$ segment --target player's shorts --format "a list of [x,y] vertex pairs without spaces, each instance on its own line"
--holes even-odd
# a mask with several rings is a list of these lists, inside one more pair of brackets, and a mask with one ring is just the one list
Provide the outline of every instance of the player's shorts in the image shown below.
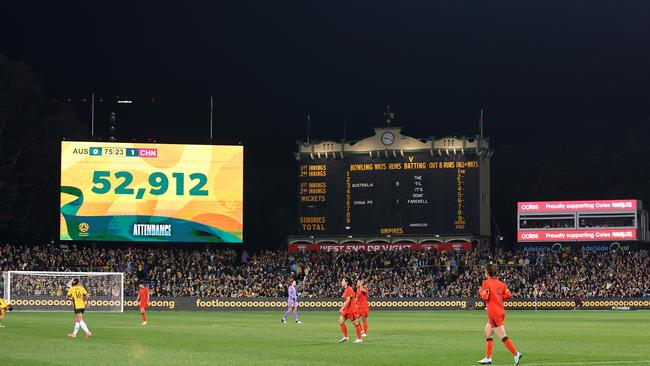
[[140,309],[144,309],[144,310],[148,309],[148,306],[145,302],[144,304],[142,303],[139,305]]
[[504,325],[505,316],[505,312],[504,314],[488,314],[488,320],[489,324],[493,327],[498,327]]
[[298,305],[297,302],[298,301],[294,301],[290,300],[288,302],[288,307],[296,307]]
[[358,314],[360,317],[367,318],[369,313],[369,309],[367,308],[361,308],[358,310]]
[[348,313],[343,313],[342,316],[347,320],[353,321],[357,319],[358,317],[358,313],[356,312],[346,312]]
[[85,308],[77,309],[75,307],[74,312],[76,314],[83,314],[85,310]]

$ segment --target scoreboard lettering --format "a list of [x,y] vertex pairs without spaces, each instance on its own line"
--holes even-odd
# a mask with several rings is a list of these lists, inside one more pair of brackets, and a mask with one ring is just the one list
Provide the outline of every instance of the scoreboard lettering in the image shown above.
[[304,162],[299,166],[298,199],[298,231],[305,235],[383,235],[471,234],[479,232],[479,162],[477,157],[433,157],[428,154],[414,154],[401,158],[382,158],[360,157],[344,159],[315,160]]
[[325,231],[326,218],[323,216],[319,217],[300,217],[299,221],[303,231]]

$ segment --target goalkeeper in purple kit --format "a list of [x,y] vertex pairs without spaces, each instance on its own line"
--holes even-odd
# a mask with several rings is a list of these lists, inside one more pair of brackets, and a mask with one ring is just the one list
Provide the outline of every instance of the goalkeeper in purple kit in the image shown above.
[[296,323],[302,324],[298,317],[297,309],[298,305],[296,287],[296,281],[292,279],[289,286],[288,291],[288,299],[287,301],[288,305],[288,309],[284,314],[282,318],[281,323],[286,323],[286,319],[289,313],[292,312]]

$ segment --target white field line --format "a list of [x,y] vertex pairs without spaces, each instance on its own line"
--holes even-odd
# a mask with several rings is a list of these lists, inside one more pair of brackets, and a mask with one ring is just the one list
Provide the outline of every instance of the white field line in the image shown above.
[[[607,365],[630,364],[650,364],[650,360],[631,360],[627,361],[623,360],[617,361],[589,361],[567,362],[561,362],[553,363],[555,362],[545,363],[527,363],[522,360],[520,366],[559,366],[582,365]],[[492,366],[510,366],[513,364],[492,364]],[[472,366],[478,365],[477,363]]]

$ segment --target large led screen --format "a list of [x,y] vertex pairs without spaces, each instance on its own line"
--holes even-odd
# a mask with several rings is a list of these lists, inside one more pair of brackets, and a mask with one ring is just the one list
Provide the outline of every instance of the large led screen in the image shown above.
[[129,143],[87,142],[63,141],[61,155],[60,240],[98,241],[119,241],[241,243],[243,239],[243,146],[225,146]]

